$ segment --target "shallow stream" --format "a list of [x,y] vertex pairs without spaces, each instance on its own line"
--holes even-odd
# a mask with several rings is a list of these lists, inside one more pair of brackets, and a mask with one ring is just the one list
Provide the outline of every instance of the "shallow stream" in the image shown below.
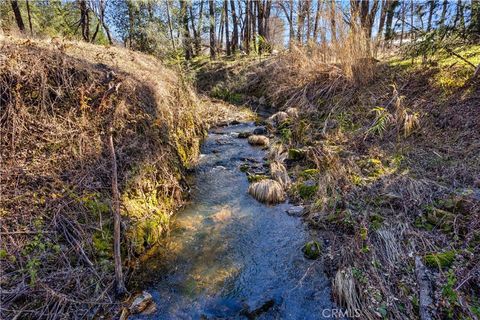
[[135,277],[143,284],[143,288],[152,294],[157,305],[157,311],[149,315],[138,315],[130,319],[323,319],[321,310],[333,308],[328,280],[324,274],[321,260],[309,260],[304,258],[301,248],[311,237],[301,218],[290,216],[285,212],[291,205],[285,204],[269,206],[260,203],[247,194],[248,182],[245,173],[238,169],[246,160],[261,170],[266,154],[261,148],[249,146],[246,139],[238,139],[235,133],[254,130],[255,126],[250,123],[226,127],[212,131],[202,147],[202,155],[196,170],[191,202],[177,214],[170,234],[158,248],[156,253],[144,263]]

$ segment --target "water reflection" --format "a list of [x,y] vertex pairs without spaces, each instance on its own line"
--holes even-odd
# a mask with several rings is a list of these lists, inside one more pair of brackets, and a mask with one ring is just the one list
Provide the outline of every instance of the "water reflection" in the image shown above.
[[321,319],[321,310],[331,307],[329,287],[320,262],[305,260],[300,248],[310,238],[300,219],[289,216],[284,212],[288,205],[266,206],[257,202],[247,194],[248,183],[244,173],[238,170],[244,158],[260,162],[265,155],[263,150],[249,146],[245,140],[236,138],[232,132],[250,131],[254,128],[252,124],[243,124],[222,129],[210,135],[203,147],[203,155],[197,168],[192,202],[177,216],[171,235],[159,246],[157,254],[147,261],[136,275],[137,281],[153,295],[158,307],[155,314],[147,316],[137,315],[135,319],[243,319],[248,318],[271,319]]

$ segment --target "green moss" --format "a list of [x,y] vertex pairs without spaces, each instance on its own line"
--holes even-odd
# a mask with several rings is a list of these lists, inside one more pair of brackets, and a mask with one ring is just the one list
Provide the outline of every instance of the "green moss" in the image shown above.
[[306,258],[311,259],[317,259],[320,255],[321,251],[321,247],[320,243],[314,240],[308,242],[303,246],[302,250]]
[[244,163],[245,164],[240,165],[240,168],[239,168],[241,172],[247,172],[250,167],[249,165]]
[[377,214],[373,214],[369,216],[370,224],[373,230],[378,230],[381,226],[384,221],[384,219],[381,215]]
[[268,176],[264,175],[259,175],[251,174],[253,175],[249,175],[247,178],[250,183],[259,182],[257,181],[263,180],[268,178]]
[[313,198],[316,193],[317,193],[318,189],[318,185],[310,185],[302,184],[298,186],[298,193],[301,198],[305,200]]
[[93,234],[92,241],[93,246],[97,254],[101,257],[107,258],[113,256],[113,236],[111,232],[111,228],[109,226],[105,226],[102,231],[97,231]]
[[302,171],[300,175],[302,178],[307,179],[311,179],[317,177],[319,174],[319,170],[317,169],[307,169],[303,171]]
[[280,130],[280,136],[283,142],[288,143],[289,143],[292,138],[292,132],[289,128],[285,128]]
[[300,149],[295,149],[293,148],[288,150],[288,159],[293,160],[301,160],[305,158],[305,151]]
[[453,263],[455,259],[456,255],[455,249],[441,253],[432,253],[425,255],[425,262],[428,267],[434,268],[445,269],[450,267]]

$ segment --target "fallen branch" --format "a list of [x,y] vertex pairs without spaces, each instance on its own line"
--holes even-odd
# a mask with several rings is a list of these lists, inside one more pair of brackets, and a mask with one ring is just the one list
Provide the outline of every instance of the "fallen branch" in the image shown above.
[[416,256],[415,259],[415,263],[417,282],[419,289],[419,312],[421,320],[431,320],[432,318],[429,311],[429,308],[432,304],[432,290],[430,281],[426,272],[426,268],[422,262],[420,257]]

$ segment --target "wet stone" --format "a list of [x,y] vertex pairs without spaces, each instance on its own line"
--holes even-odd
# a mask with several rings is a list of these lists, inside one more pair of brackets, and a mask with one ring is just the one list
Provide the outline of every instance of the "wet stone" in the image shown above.
[[293,206],[286,210],[286,211],[289,215],[294,216],[301,216],[304,212],[305,208],[302,206]]

